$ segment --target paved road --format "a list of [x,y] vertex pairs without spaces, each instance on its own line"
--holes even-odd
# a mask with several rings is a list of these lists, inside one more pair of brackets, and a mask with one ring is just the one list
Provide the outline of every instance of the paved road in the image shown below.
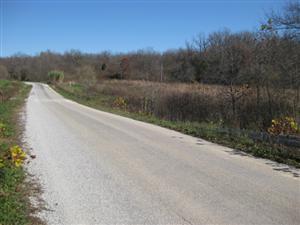
[[236,154],[233,150],[223,147],[167,129],[92,109],[62,98],[46,85],[34,84],[26,108],[26,140],[36,158],[30,161],[28,168],[39,180],[44,190],[43,197],[49,210],[43,212],[41,216],[51,224],[193,224],[300,224],[300,181],[295,175],[300,171],[287,172],[277,171],[281,166],[269,161]]

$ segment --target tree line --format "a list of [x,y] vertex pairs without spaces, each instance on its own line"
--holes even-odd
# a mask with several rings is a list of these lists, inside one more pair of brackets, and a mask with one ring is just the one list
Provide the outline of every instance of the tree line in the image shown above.
[[50,51],[46,51],[34,56],[19,54],[8,57],[0,58],[0,77],[20,80],[43,81],[48,80],[48,72],[54,70],[63,71],[65,75],[65,80],[75,80],[84,82],[90,85],[102,79],[126,79],[171,82],[194,82],[229,85],[234,86],[243,84],[255,87],[259,96],[260,88],[280,88],[296,90],[296,94],[299,98],[300,74],[299,70],[300,64],[300,1],[287,2],[281,12],[270,12],[267,16],[266,22],[255,32],[240,32],[234,33],[226,29],[206,35],[200,35],[187,43],[186,47],[174,50],[169,50],[161,53],[149,49],[121,54],[113,54],[109,52],[104,52],[97,54],[88,54],[75,50],[68,51],[62,54]]

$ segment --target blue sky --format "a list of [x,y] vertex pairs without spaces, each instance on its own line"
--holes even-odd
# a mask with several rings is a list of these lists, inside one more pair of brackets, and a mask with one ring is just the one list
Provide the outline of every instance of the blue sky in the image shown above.
[[259,26],[259,22],[264,18],[264,13],[271,8],[279,10],[285,0],[242,0],[238,1],[228,0],[209,0],[178,1],[167,0],[163,1],[155,0],[136,0],[112,1],[106,0],[82,1],[30,0],[1,0],[1,22],[2,56],[8,56],[20,52],[33,55],[47,49],[58,52],[74,49],[92,53],[108,50],[114,52],[126,52],[150,47],[157,51],[161,51],[185,46],[185,42],[191,39],[199,33],[207,34],[213,31],[217,31],[226,27],[233,31],[253,30]]

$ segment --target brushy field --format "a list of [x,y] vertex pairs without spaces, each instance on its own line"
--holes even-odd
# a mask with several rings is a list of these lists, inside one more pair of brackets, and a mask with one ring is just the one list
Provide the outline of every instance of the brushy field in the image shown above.
[[27,190],[24,183],[25,175],[22,165],[25,157],[25,153],[18,145],[18,139],[19,131],[17,123],[17,114],[25,99],[29,92],[31,87],[20,82],[0,80],[0,90],[1,94],[0,105],[0,224],[30,224],[29,211],[30,209]]
[[[168,83],[164,83],[140,81],[133,81],[106,80],[96,83],[79,85],[76,90],[76,84],[72,86],[72,91],[75,89],[76,93],[80,95],[80,87],[86,89],[84,95],[88,97],[92,97],[100,93],[109,96],[118,96],[123,98],[125,102],[127,111],[141,112],[172,121],[186,121],[209,122],[220,123],[230,127],[255,130],[266,130],[271,124],[272,119],[284,116],[291,116],[300,121],[300,101],[292,90],[280,90],[282,89],[271,90],[261,89],[257,95],[257,89],[244,86],[235,86],[231,87],[227,86],[200,84]],[[66,90],[71,87],[70,85],[63,85]]]
[[[249,153],[255,156],[266,158],[298,167],[300,167],[300,153],[299,149],[276,144],[272,144],[262,141],[256,141],[250,138],[248,134],[251,131],[266,131],[272,124],[273,118],[292,115],[299,119],[299,111],[295,111],[294,99],[290,97],[292,91],[288,90],[283,93],[274,91],[271,103],[267,97],[268,93],[260,93],[259,105],[257,104],[256,91],[247,87],[235,87],[233,88],[215,85],[193,84],[160,83],[140,81],[127,81],[107,80],[94,84],[81,84],[73,82],[67,82],[54,85],[55,89],[66,97],[95,108],[163,126],[169,128],[191,135],[202,138]],[[233,93],[234,103],[234,108],[232,97]]]

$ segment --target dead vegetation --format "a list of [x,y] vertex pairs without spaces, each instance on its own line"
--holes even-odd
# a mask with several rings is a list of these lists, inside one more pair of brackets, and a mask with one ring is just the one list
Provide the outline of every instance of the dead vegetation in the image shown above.
[[157,117],[170,120],[206,122],[210,121],[232,127],[243,129],[265,130],[270,126],[272,119],[288,115],[296,118],[299,122],[299,106],[295,107],[293,101],[293,90],[289,90],[271,89],[271,99],[269,99],[267,92],[261,92],[259,104],[257,102],[256,89],[246,86],[232,86],[212,85],[204,84],[164,83],[141,81],[130,81],[108,80],[96,83],[92,86],[87,87],[78,85],[83,88],[91,97],[100,93],[106,95],[124,98],[127,106],[127,110],[135,112],[140,112],[153,115]]

